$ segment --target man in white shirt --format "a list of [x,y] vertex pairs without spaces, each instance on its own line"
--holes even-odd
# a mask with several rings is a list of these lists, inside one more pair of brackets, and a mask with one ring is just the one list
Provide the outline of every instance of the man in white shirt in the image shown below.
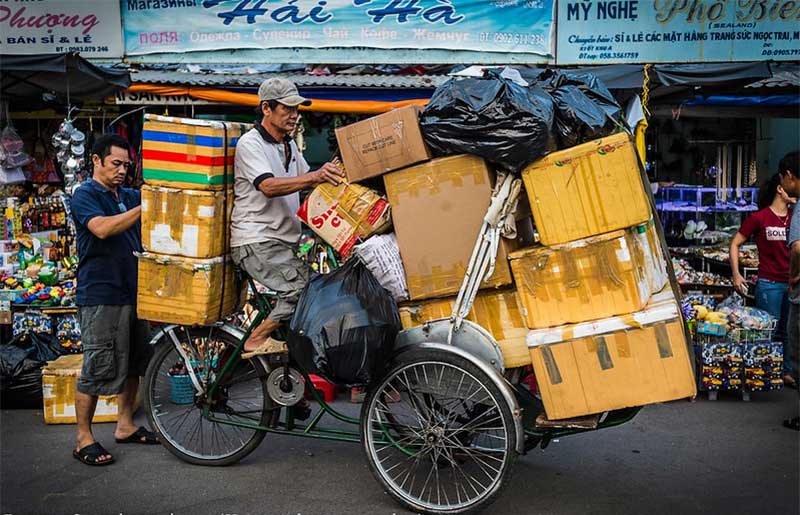
[[295,85],[290,80],[275,78],[266,80],[259,87],[259,113],[263,116],[237,143],[235,161],[234,204],[231,220],[231,251],[233,260],[255,280],[278,294],[279,300],[267,319],[255,329],[245,344],[243,358],[281,351],[284,345],[269,336],[282,324],[290,320],[302,290],[307,282],[309,273],[307,265],[297,257],[296,252],[301,232],[300,220],[295,216],[299,206],[299,191],[327,182],[337,186],[345,175],[334,163],[326,163],[317,171],[309,171],[309,167],[290,135],[298,124],[298,106],[311,104],[308,100],[300,96]]

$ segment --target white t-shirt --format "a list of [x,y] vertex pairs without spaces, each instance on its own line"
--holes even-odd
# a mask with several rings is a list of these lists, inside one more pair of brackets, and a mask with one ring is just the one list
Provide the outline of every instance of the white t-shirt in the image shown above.
[[[292,245],[298,243],[301,233],[300,222],[296,215],[299,205],[299,192],[269,199],[257,188],[262,181],[270,177],[281,178],[296,177],[307,172],[309,167],[294,141],[288,139],[288,145],[276,141],[259,123],[256,126],[241,137],[237,143],[235,155],[234,203],[231,219],[231,246],[235,247],[273,240],[277,240]],[[287,148],[290,155],[286,155]]]

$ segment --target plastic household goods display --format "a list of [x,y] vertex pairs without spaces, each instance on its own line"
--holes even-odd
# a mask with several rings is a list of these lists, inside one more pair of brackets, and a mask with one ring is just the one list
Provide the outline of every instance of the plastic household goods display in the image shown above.
[[645,269],[644,256],[652,250],[645,251],[639,245],[635,230],[615,232],[553,247],[537,246],[517,251],[510,255],[511,265],[528,326],[532,329],[557,326],[568,323],[575,323],[633,312],[644,307],[654,292]]
[[226,184],[232,184],[235,146],[239,137],[251,127],[247,124],[169,117],[146,114],[143,130],[143,177],[146,184],[168,187],[201,190],[223,190]]
[[329,274],[317,275],[310,280],[300,299],[291,323],[288,342],[292,355],[307,372],[317,374],[335,384],[346,385],[365,385],[379,377],[393,352],[395,338],[401,326],[396,303],[389,292],[385,290],[359,259],[351,259],[344,266]]
[[520,173],[523,168],[554,148],[552,133],[554,110],[552,98],[538,86],[524,87],[494,74],[486,78],[466,78],[452,79],[436,89],[421,118],[420,122],[426,141],[438,156],[465,153],[476,154],[510,172]]
[[340,183],[337,187],[327,183],[319,185],[308,195],[296,215],[317,234],[343,256],[348,257],[357,242],[373,234],[387,231],[391,226],[391,213],[389,205],[386,200],[373,190],[357,184]]
[[355,246],[354,253],[367,267],[385,289],[389,291],[398,302],[408,299],[408,291],[403,264],[395,233],[391,233],[384,235],[378,235],[368,238],[365,242]]
[[410,105],[334,130],[348,181],[355,182],[373,177],[430,159],[431,154],[423,139],[418,120],[421,106]]
[[221,320],[239,308],[244,290],[240,290],[233,263],[227,256],[208,259],[197,259],[162,255],[151,253],[143,253],[138,256],[138,286],[137,309],[138,317],[145,320],[186,325],[207,325]]
[[[43,411],[45,424],[76,424],[75,401],[75,394],[77,381],[80,376],[83,360],[83,354],[62,356],[54,361],[50,361],[42,370]],[[117,396],[99,396],[92,423],[113,422],[117,420],[118,411]]]
[[[437,159],[383,176],[392,213],[394,226],[406,274],[410,299],[417,300],[455,295],[460,288],[486,212],[490,204],[494,177],[483,159],[469,154]],[[497,287],[511,285],[512,279],[506,256],[508,252],[519,246],[517,241],[501,239],[494,273],[482,287]],[[520,226],[518,240],[524,242],[533,235]]]
[[628,315],[584,323],[531,331],[527,339],[539,388],[548,418],[557,419],[581,416],[605,411],[693,397],[696,393],[695,379],[678,304],[671,290],[666,290],[653,298],[646,309]]
[[144,185],[141,190],[142,219],[142,243],[145,250],[156,253],[185,256],[195,258],[208,258],[220,256],[228,252],[229,243],[230,213],[233,197],[232,191],[210,191],[178,189]]
[[[482,291],[476,296],[472,309],[466,318],[490,332],[497,342],[503,355],[505,369],[528,365],[532,362],[526,342],[528,331],[515,290],[511,289],[504,289],[494,291]],[[456,298],[450,297],[414,303],[407,303],[400,306],[400,318],[404,329],[419,326],[429,321],[451,317]]]
[[650,205],[640,176],[639,163],[634,144],[629,135],[622,133],[549,154],[525,169],[522,175],[541,242],[546,245],[554,245],[633,226],[647,222],[651,216]]

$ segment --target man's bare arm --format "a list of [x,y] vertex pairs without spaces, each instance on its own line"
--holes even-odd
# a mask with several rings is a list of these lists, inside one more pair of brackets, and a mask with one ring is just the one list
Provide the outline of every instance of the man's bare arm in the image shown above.
[[106,216],[98,216],[93,218],[88,222],[87,227],[94,235],[100,239],[104,239],[122,233],[134,225],[140,217],[141,213],[141,206],[138,206],[118,215]]
[[790,285],[793,289],[800,287],[800,240],[793,243],[790,249]]
[[298,177],[280,178],[270,177],[262,181],[259,185],[259,190],[266,196],[270,198],[283,196],[297,192],[317,185],[323,182],[327,182],[334,185],[338,185],[344,177],[342,170],[331,163],[325,163],[321,168],[315,171],[307,173]]

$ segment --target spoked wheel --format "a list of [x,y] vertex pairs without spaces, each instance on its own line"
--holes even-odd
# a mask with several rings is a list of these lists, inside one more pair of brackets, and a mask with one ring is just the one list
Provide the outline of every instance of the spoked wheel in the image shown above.
[[[149,364],[142,389],[144,405],[151,423],[166,448],[181,459],[194,464],[222,466],[237,462],[257,447],[265,435],[263,431],[240,426],[235,423],[269,426],[278,411],[267,393],[266,374],[259,360],[242,360],[238,358],[234,367],[226,372],[216,392],[211,397],[198,392],[183,366],[187,357],[192,363],[198,383],[205,389],[222,369],[227,359],[233,359],[231,355],[238,340],[215,326],[202,328],[178,327],[167,332]],[[221,420],[232,424],[215,421],[209,418]]]
[[444,350],[408,351],[402,361],[369,392],[362,409],[361,432],[370,468],[377,479],[392,496],[412,511],[435,514],[452,514],[481,509],[493,502],[510,479],[511,468],[516,457],[516,431],[511,410],[499,389],[485,373],[466,359]]

